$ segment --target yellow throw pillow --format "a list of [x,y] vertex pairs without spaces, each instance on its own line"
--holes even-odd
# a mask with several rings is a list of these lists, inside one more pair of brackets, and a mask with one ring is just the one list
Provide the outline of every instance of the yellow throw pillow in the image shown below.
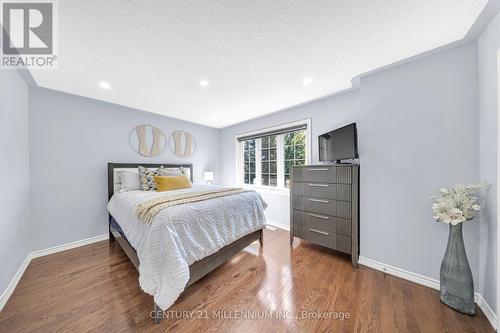
[[157,185],[157,191],[160,192],[173,190],[180,189],[191,188],[191,183],[187,177],[183,175],[177,176],[154,176],[155,181]]

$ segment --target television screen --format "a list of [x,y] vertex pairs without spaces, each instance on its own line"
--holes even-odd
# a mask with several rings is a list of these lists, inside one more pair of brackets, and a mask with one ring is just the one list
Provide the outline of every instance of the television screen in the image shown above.
[[327,133],[323,134],[318,137],[319,153],[319,161],[338,161],[346,159],[351,159],[358,158],[357,143],[357,134],[356,123],[353,123]]

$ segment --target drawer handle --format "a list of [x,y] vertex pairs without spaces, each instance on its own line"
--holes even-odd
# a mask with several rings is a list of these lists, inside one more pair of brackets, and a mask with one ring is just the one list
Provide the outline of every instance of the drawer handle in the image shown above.
[[329,203],[329,202],[328,200],[312,199],[310,197],[309,201],[313,202],[324,203]]
[[324,235],[328,236],[330,234],[327,232],[321,231],[316,229],[310,228],[309,227],[309,231]]
[[328,171],[328,168],[308,168],[310,169],[306,169],[309,171]]
[[315,214],[311,213],[309,213],[309,216],[322,219],[327,220],[329,220],[329,217],[324,215]]
[[330,185],[326,184],[314,184],[310,183],[309,185],[308,183],[308,186],[313,187],[327,187]]

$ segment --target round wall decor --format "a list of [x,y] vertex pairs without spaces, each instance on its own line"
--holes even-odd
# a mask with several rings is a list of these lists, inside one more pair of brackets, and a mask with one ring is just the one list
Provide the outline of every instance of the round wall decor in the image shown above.
[[179,157],[184,158],[190,157],[196,150],[196,142],[194,138],[190,133],[183,131],[175,131],[170,135],[169,144],[169,149],[173,152],[175,156]]
[[133,149],[138,153],[143,156],[148,157],[155,157],[160,155],[165,149],[167,145],[167,140],[165,134],[158,128],[151,125],[140,125],[133,128],[129,136],[130,143]]

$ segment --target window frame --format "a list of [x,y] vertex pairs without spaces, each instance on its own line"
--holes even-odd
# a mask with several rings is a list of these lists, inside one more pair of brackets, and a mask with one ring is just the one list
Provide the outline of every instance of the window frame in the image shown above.
[[285,160],[284,162],[285,153],[284,149],[285,143],[284,134],[280,134],[276,136],[277,157],[277,186],[270,186],[262,185],[262,165],[261,161],[262,143],[262,138],[257,138],[255,146],[256,170],[256,184],[245,184],[244,181],[244,141],[238,141],[239,138],[255,135],[256,136],[267,132],[294,127],[301,125],[305,125],[305,164],[311,164],[311,156],[312,152],[311,147],[311,118],[297,121],[276,126],[265,128],[255,131],[242,133],[235,136],[236,150],[236,184],[242,187],[256,189],[267,192],[278,193],[289,193],[289,188],[285,187]]
[[[284,139],[283,147],[283,151],[284,155],[283,160],[284,165],[283,166],[283,181],[285,188],[286,186],[286,182],[285,178],[286,174],[286,169],[287,161],[289,161],[293,163],[293,165],[306,165],[307,144],[308,143],[304,142],[304,153],[303,158],[297,158],[297,147],[300,146],[295,143],[290,144],[292,145],[287,145],[286,142],[286,135],[290,133],[296,133],[294,132],[290,132],[283,135],[283,141]],[[293,154],[293,158],[288,160],[286,155],[287,147],[291,147]],[[295,163],[303,160],[303,164],[295,164]],[[288,175],[291,176],[291,170],[290,168]]]

